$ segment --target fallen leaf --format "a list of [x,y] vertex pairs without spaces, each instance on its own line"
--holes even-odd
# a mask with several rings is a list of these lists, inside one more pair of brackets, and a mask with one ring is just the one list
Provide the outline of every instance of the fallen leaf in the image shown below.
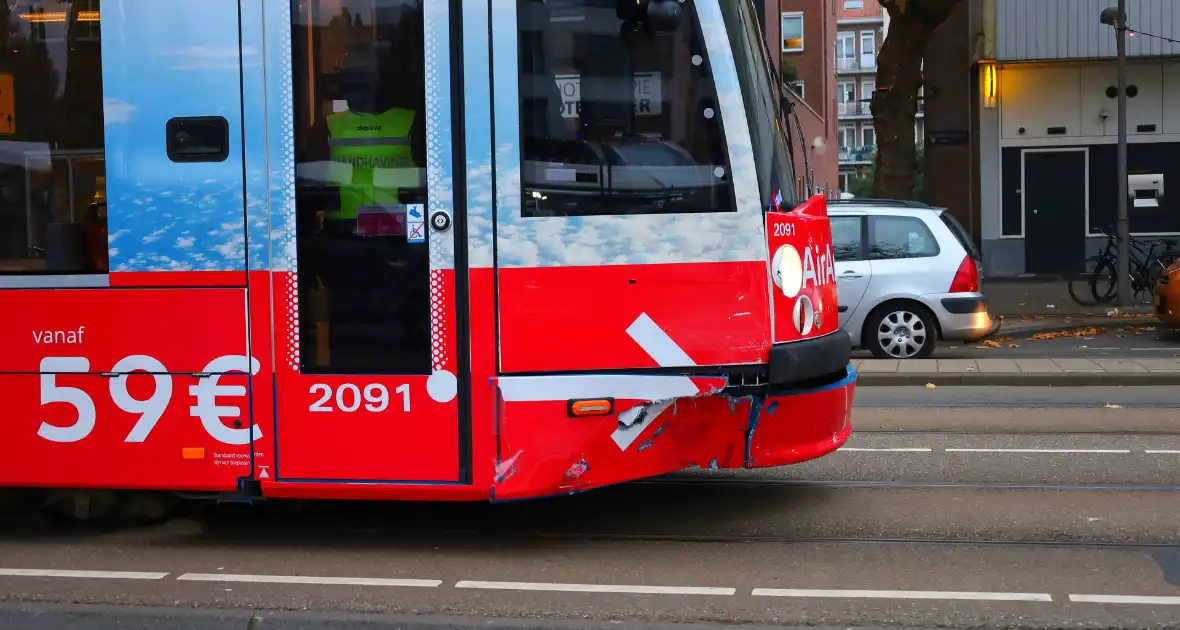
[[1002,347],[1001,342],[997,340],[983,340],[980,345],[976,346],[977,349],[992,348],[998,348]]
[[1107,408],[1114,409],[1121,409],[1122,407],[1121,405],[1108,403],[1104,406]]
[[1075,338],[1084,338],[1102,334],[1105,332],[1105,328],[1088,327],[1062,331],[1043,332],[1032,335],[1028,340],[1042,340],[1064,338],[1068,337]]
[[928,383],[924,386],[928,389],[931,389],[936,388],[936,385],[932,383]]
[[1012,343],[1014,344],[1009,344],[1008,348],[1018,348],[1021,346],[1018,344]]

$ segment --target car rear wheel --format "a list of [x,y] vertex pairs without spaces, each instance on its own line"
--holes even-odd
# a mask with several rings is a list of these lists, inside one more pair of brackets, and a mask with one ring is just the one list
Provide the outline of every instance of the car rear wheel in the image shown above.
[[917,305],[895,303],[883,305],[870,314],[867,322],[865,342],[875,358],[910,359],[928,358],[933,353],[937,340],[937,333],[932,314]]

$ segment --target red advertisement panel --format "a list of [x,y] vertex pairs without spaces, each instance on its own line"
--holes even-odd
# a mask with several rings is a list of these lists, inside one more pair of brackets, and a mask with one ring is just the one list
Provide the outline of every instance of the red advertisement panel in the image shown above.
[[[0,485],[111,488],[144,488],[233,491],[236,478],[249,475],[251,440],[262,440],[265,432],[250,423],[246,376],[242,374],[216,374],[199,378],[190,375],[134,374],[114,377],[94,374],[0,374],[0,393],[6,404],[5,440],[0,440]],[[214,360],[215,368],[231,370],[245,365],[245,356],[221,356]],[[55,366],[81,369],[85,357],[56,358]]]
[[109,289],[0,291],[0,307],[6,314],[0,330],[0,343],[5,349],[0,365],[0,396],[6,404],[4,439],[0,441],[0,484],[122,488],[233,489],[236,477],[249,474],[250,443],[263,437],[250,420],[246,372],[259,371],[262,365],[246,356],[245,291],[240,289]]
[[743,262],[513,269],[499,270],[503,310],[499,315],[501,367],[504,372],[560,371],[740,364],[765,361],[769,342],[767,263],[763,262]]
[[0,291],[0,312],[4,313],[0,326],[0,372],[120,372],[134,369],[170,372],[207,372],[211,361],[220,356],[246,352],[246,292],[242,289],[101,289],[40,289]]

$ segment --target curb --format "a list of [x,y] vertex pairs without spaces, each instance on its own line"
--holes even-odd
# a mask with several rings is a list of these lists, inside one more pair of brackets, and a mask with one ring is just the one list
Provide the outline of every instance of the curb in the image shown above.
[[1006,373],[981,373],[977,372],[961,373],[867,373],[858,370],[857,387],[882,387],[923,386],[930,384],[937,386],[1033,386],[1045,387],[1152,386],[1180,386],[1180,371],[1170,372],[1109,373],[1093,372],[1035,373],[1010,372]]

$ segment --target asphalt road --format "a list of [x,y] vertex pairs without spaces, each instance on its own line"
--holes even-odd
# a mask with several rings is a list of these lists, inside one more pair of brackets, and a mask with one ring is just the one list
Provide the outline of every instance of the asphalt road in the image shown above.
[[299,628],[557,628],[642,627],[642,622],[847,627],[1159,628],[1180,626],[1180,549],[1175,541],[1180,512],[1180,417],[1163,410],[1180,397],[1161,388],[1126,388],[1148,402],[1137,406],[1105,403],[1123,391],[1034,388],[1005,396],[1009,407],[977,408],[982,392],[953,388],[857,392],[856,433],[846,448],[823,459],[793,467],[732,473],[693,471],[554,500],[500,504],[273,504],[222,508],[158,525],[107,529],[65,527],[27,513],[0,522],[0,630]]
[[[1127,328],[1111,327],[1101,334],[1088,337],[1061,337],[1050,339],[1030,340],[1032,333],[1001,335],[1002,341],[999,348],[953,342],[943,342],[937,346],[932,358],[956,359],[961,358],[1169,358],[1180,354],[1180,334],[1151,326],[1138,326]],[[874,358],[867,350],[858,350],[853,353],[854,358]]]
[[[1154,414],[1180,427],[1180,413],[1174,413],[1180,406],[1180,392],[1178,388],[1163,386],[1135,387],[1024,387],[1006,388],[961,386],[929,388],[922,386],[872,387],[857,388],[853,404],[861,409],[914,408],[935,408],[950,407],[975,409],[976,415],[999,409],[1027,409],[1034,410],[1064,408],[1106,409],[1108,405],[1117,405],[1122,408],[1171,409],[1172,413]],[[1068,420],[1062,419],[1063,426],[1067,426]]]

